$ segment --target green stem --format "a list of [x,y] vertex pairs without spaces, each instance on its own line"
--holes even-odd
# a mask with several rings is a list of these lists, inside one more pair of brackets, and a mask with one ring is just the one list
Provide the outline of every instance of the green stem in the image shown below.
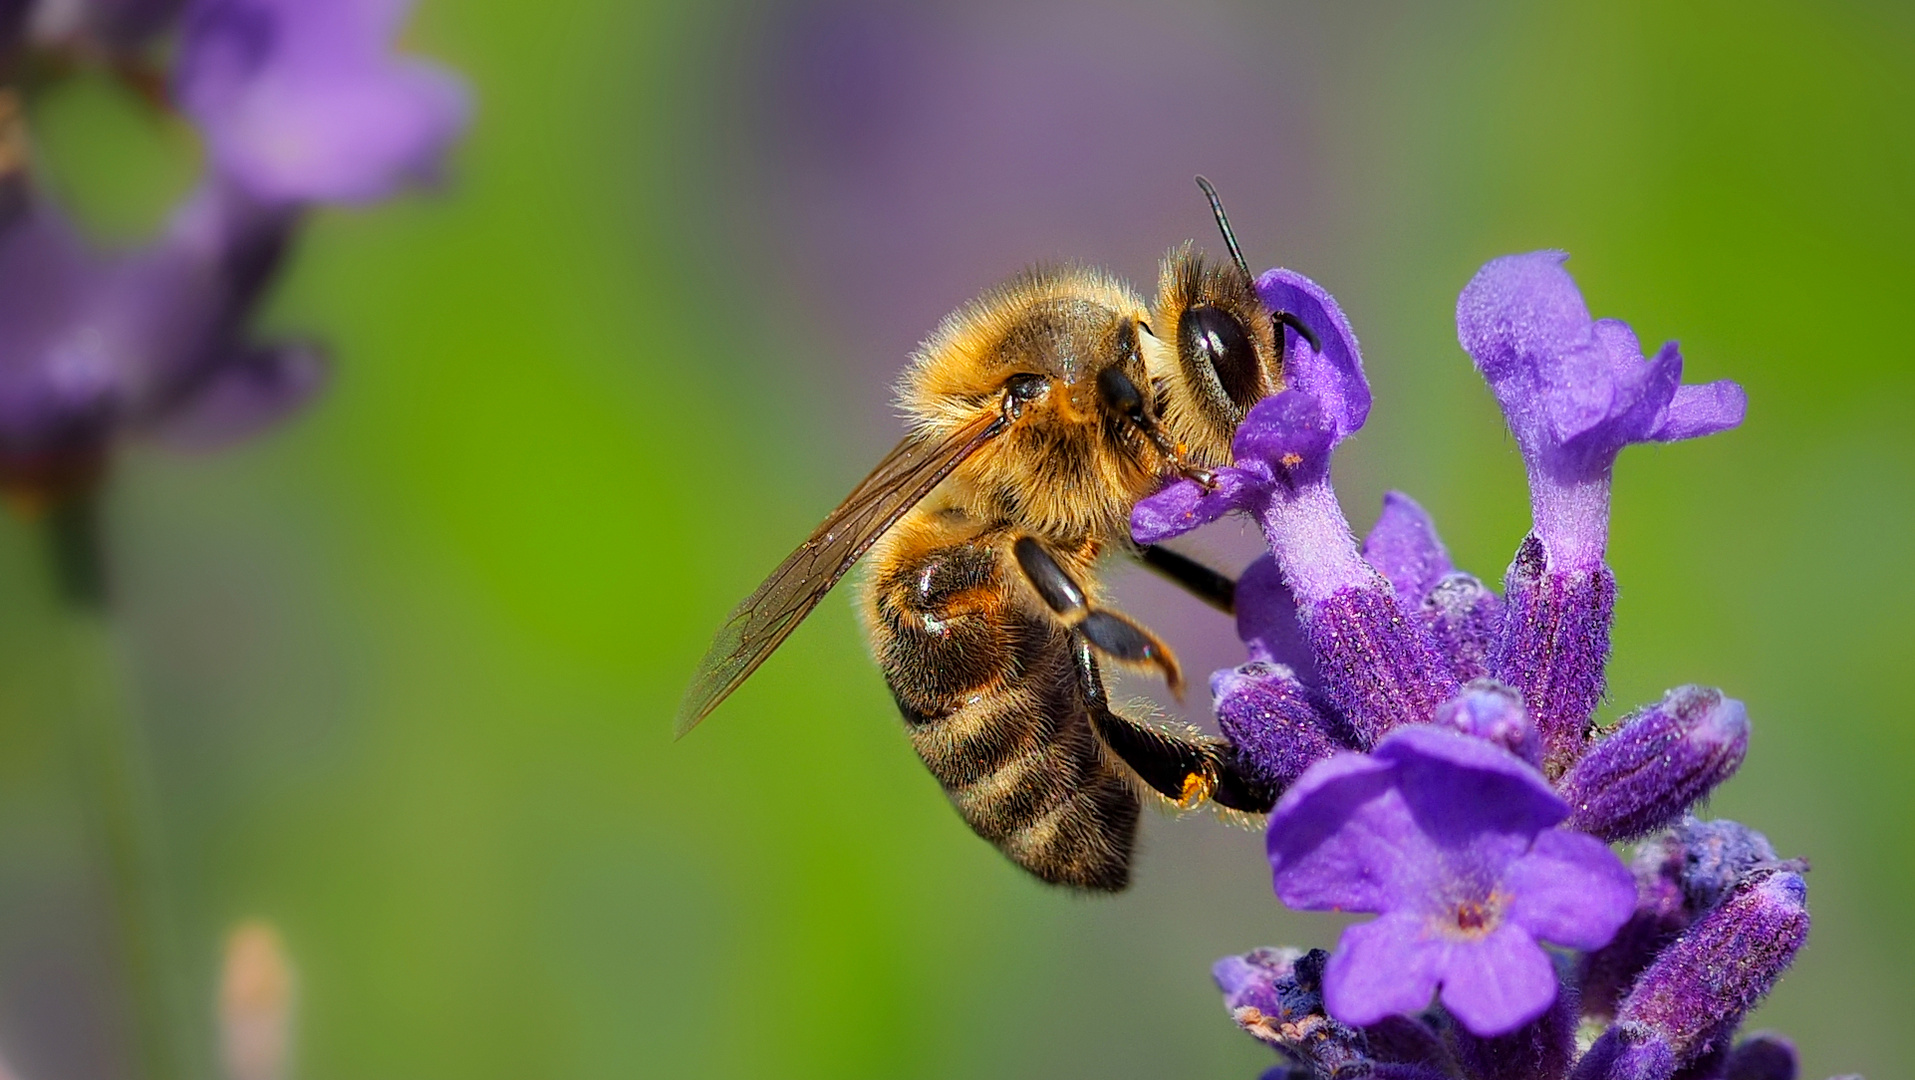
[[145,1080],[177,1080],[182,1075],[175,990],[169,958],[167,913],[157,814],[143,732],[124,704],[112,638],[97,613],[67,612],[68,672],[83,800],[106,865],[119,941],[135,1015],[137,1053]]

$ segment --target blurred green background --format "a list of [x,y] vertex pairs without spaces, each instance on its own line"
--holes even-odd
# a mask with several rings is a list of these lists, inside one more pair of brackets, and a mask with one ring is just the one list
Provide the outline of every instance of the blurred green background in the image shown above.
[[[708,725],[674,745],[668,717],[711,630],[897,436],[887,390],[913,342],[955,303],[1033,260],[1082,257],[1149,284],[1160,252],[1187,237],[1215,246],[1191,173],[1218,181],[1253,263],[1293,265],[1335,290],[1362,338],[1378,406],[1339,464],[1340,493],[1359,530],[1394,486],[1432,510],[1460,564],[1496,580],[1528,523],[1519,460],[1453,335],[1453,299],[1478,264],[1502,252],[1564,247],[1594,311],[1683,344],[1692,380],[1735,377],[1753,398],[1745,428],[1701,443],[1627,453],[1619,469],[1612,560],[1621,581],[1610,715],[1694,680],[1744,698],[1756,725],[1750,760],[1713,804],[1812,862],[1813,941],[1756,1021],[1797,1039],[1807,1076],[1915,1072],[1902,1021],[1915,962],[1910,612],[1915,609],[1915,364],[1901,323],[1915,294],[1915,17],[1905,5],[1735,3],[1542,5],[702,4],[426,0],[406,40],[473,81],[478,118],[443,192],[313,223],[269,321],[324,337],[338,356],[337,382],[315,409],[268,438],[210,458],[128,446],[104,511],[117,604],[103,625],[61,611],[34,526],[0,521],[0,1051],[24,1080],[128,1074],[133,1026],[93,797],[98,739],[131,731],[144,757],[132,786],[160,872],[153,906],[183,1055],[207,1070],[218,941],[237,918],[274,919],[300,969],[300,1077],[1252,1077],[1270,1058],[1229,1024],[1206,977],[1212,958],[1265,943],[1331,944],[1335,920],[1287,913],[1270,897],[1257,836],[1199,815],[1149,820],[1134,891],[1087,901],[1035,886],[964,829],[908,749],[844,597],[834,597]],[[34,130],[52,185],[105,237],[137,237],[193,179],[193,147],[102,82],[80,79],[38,105]],[[1203,670],[1232,661],[1227,625],[1128,578],[1123,594]]]

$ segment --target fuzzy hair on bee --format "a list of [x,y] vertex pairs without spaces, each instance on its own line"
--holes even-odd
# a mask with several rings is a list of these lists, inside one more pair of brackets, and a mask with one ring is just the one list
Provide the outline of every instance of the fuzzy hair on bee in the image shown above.
[[1187,244],[1165,256],[1154,306],[1104,271],[1072,265],[1028,270],[953,312],[925,340],[899,383],[899,402],[910,423],[907,436],[727,620],[700,666],[677,719],[683,735],[754,671],[856,561],[869,556],[859,605],[869,642],[917,753],[971,829],[1043,881],[1086,890],[1115,891],[1127,885],[1143,798],[1266,813],[1278,795],[1249,778],[1227,740],[1141,721],[1108,702],[1104,665],[1149,671],[1181,697],[1183,675],[1172,651],[1147,628],[1106,604],[1098,570],[1113,555],[1135,556],[1222,610],[1231,611],[1234,582],[1173,553],[1133,546],[1128,531],[1130,508],[1172,476],[1209,481],[1209,469],[1228,460],[1230,437],[1252,403],[1284,385],[1279,323],[1296,320],[1262,305],[1214,191],[1200,178],[1233,257],[1230,265],[1207,262]]

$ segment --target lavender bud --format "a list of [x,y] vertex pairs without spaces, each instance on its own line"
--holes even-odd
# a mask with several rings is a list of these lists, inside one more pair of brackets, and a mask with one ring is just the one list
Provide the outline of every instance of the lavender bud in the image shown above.
[[1571,991],[1563,990],[1541,1017],[1506,1035],[1491,1037],[1476,1036],[1460,1024],[1454,1033],[1457,1056],[1467,1075],[1477,1080],[1562,1080],[1567,1074],[1575,1054],[1578,1009]]
[[1735,1047],[1728,1056],[1723,1075],[1724,1080],[1796,1080],[1798,1065],[1796,1051],[1789,1040],[1773,1033],[1764,1032],[1752,1036]]
[[1355,729],[1360,748],[1367,749],[1391,729],[1407,724],[1427,722],[1437,705],[1457,692],[1456,680],[1438,658],[1434,646],[1420,626],[1404,617],[1393,594],[1378,581],[1377,585],[1345,588],[1303,608],[1303,623],[1327,697]]
[[1618,1024],[1605,1032],[1579,1060],[1571,1080],[1671,1080],[1679,1064],[1675,1051],[1653,1032]]
[[1758,872],[1776,868],[1800,870],[1802,863],[1780,860],[1764,835],[1737,822],[1725,819],[1705,821],[1691,818],[1677,824],[1672,835],[1682,852],[1681,884],[1690,915],[1699,915],[1715,907],[1733,890]]
[[1592,1017],[1611,1018],[1641,971],[1690,923],[1682,882],[1686,851],[1675,835],[1666,835],[1642,846],[1637,852],[1631,870],[1637,881],[1638,899],[1634,913],[1608,945],[1583,957],[1577,977],[1583,1012]]
[[1541,764],[1541,745],[1520,698],[1514,689],[1493,680],[1483,679],[1466,684],[1461,693],[1438,707],[1434,715],[1434,723],[1495,743],[1533,765]]
[[1479,679],[1488,676],[1490,659],[1504,625],[1504,601],[1474,576],[1463,572],[1453,572],[1441,578],[1415,609],[1418,618],[1428,630],[1440,654],[1447,660],[1454,675],[1460,680]]
[[1558,776],[1582,754],[1585,729],[1602,695],[1616,587],[1613,573],[1601,562],[1563,570],[1549,566],[1543,543],[1533,535],[1524,541],[1506,576],[1504,630],[1489,664],[1490,674],[1520,690],[1543,742],[1546,774]]
[[1618,1020],[1653,1031],[1685,1060],[1698,1056],[1739,1023],[1743,1015],[1774,985],[1806,939],[1809,929],[1805,881],[1792,870],[1771,871],[1730,895],[1671,944],[1640,977],[1621,1007]]
[[1670,691],[1659,704],[1641,711],[1588,751],[1562,777],[1557,788],[1573,809],[1565,825],[1613,842],[1637,838],[1673,822],[1737,769],[1747,750],[1749,723],[1742,703],[1709,688],[1686,686]]
[[1288,666],[1255,660],[1234,669],[1219,670],[1211,676],[1212,704],[1222,732],[1234,745],[1251,778],[1280,793],[1316,761],[1347,747],[1329,733],[1341,725],[1331,718]]

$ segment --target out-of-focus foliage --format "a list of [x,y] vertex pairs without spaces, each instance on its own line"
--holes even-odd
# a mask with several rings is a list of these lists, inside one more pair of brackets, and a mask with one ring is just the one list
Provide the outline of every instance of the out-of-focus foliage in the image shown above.
[[[1134,893],[1097,903],[1042,890],[964,830],[908,749],[845,601],[833,598],[705,727],[674,745],[669,715],[710,630],[896,436],[883,389],[915,338],[964,297],[1032,260],[1081,256],[1148,283],[1157,253],[1186,237],[1215,245],[1190,173],[1219,182],[1253,263],[1294,265],[1335,292],[1361,334],[1378,404],[1338,472],[1352,524],[1366,528],[1386,487],[1406,488],[1436,515],[1459,565],[1496,579],[1528,524],[1519,461],[1453,332],[1455,294],[1489,256],[1561,246],[1596,312],[1625,312],[1648,343],[1680,337],[1691,379],[1736,378],[1753,400],[1740,432],[1622,458],[1610,558],[1621,584],[1609,717],[1687,681],[1720,685],[1750,709],[1751,754],[1714,809],[1765,831],[1784,855],[1810,855],[1814,938],[1757,1022],[1789,1030],[1810,1074],[1902,1075],[1915,1063],[1895,1025],[1915,947],[1904,907],[1915,740],[1903,718],[1915,574],[1900,553],[1915,522],[1915,371],[1898,327],[1915,274],[1915,21],[1864,5],[1282,5],[677,5],[426,0],[407,41],[471,79],[477,112],[444,196],[316,220],[274,305],[284,324],[322,329],[339,363],[330,394],[290,429],[214,458],[138,450],[123,460],[105,509],[118,612],[102,632],[60,614],[33,528],[0,523],[0,1054],[28,1080],[119,1074],[129,1025],[84,791],[100,717],[124,708],[145,744],[180,1025],[208,1063],[220,943],[241,917],[272,918],[299,972],[300,1077],[1254,1075],[1265,1055],[1231,1029],[1206,974],[1213,958],[1269,942],[1330,944],[1338,926],[1276,905],[1254,835],[1200,818],[1150,821]],[[191,175],[191,146],[145,137],[111,88],[83,80],[43,104],[34,131],[58,189],[110,234],[135,233]],[[1202,609],[1129,581],[1122,597],[1204,668],[1238,659]]]

